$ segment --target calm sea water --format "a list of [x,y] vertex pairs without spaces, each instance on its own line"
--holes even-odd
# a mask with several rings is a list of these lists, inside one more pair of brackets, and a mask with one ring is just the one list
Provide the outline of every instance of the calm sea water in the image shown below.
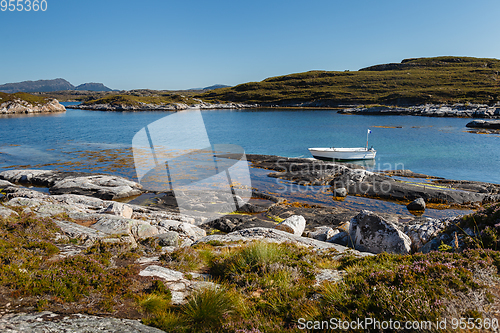
[[[282,111],[214,110],[201,112],[212,144],[225,143],[240,145],[250,154],[268,154],[292,157],[310,157],[307,147],[357,147],[365,145],[367,129],[371,129],[369,145],[378,151],[373,167],[384,169],[409,169],[416,172],[454,179],[473,180],[500,183],[500,136],[468,133],[465,126],[471,119],[400,116],[379,116],[339,115],[335,111],[321,110]],[[22,166],[41,166],[59,162],[59,168],[78,165],[83,171],[87,168],[86,163],[92,159],[84,152],[117,151],[130,149],[133,137],[142,127],[170,114],[163,112],[141,112],[131,113],[87,111],[70,109],[64,114],[25,116],[5,116],[0,118],[0,169]],[[111,155],[105,159],[93,156],[92,165],[118,160],[121,156]],[[134,174],[130,163],[121,160],[126,174]]]

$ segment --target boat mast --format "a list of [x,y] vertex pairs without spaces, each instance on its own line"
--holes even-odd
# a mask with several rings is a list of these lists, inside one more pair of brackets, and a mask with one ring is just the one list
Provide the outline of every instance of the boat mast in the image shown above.
[[368,150],[368,137],[371,132],[370,128],[369,130],[368,128],[367,133],[366,148],[367,152]]

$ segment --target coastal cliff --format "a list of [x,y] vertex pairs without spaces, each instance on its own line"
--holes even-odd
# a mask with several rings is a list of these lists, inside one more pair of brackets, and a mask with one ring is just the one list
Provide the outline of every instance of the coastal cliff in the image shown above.
[[18,93],[14,94],[0,93],[0,114],[25,114],[42,113],[65,112],[66,108],[55,99],[45,98],[35,96],[25,93]]

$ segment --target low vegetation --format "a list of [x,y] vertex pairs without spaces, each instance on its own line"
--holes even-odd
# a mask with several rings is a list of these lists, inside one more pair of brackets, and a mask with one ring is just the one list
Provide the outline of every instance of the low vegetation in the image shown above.
[[459,224],[456,226],[451,226],[447,232],[456,232],[461,235],[465,248],[480,248],[485,249],[500,250],[500,203],[495,203],[483,207],[476,212],[463,217]]
[[[201,290],[193,294],[186,305],[158,309],[144,320],[147,324],[158,327],[168,332],[300,332],[299,319],[319,322],[333,318],[344,321],[349,321],[370,317],[382,321],[390,318],[402,321],[436,321],[443,318],[483,318],[487,315],[484,309],[498,298],[494,287],[498,281],[497,272],[500,265],[500,256],[498,252],[481,250],[471,250],[461,253],[434,252],[429,254],[401,255],[382,254],[373,257],[359,258],[349,255],[335,260],[335,251],[321,253],[305,248],[287,244],[261,243],[257,242],[237,247],[213,247],[213,257],[197,268],[210,274],[219,286]],[[315,275],[323,268],[345,271],[342,281],[316,284]],[[174,255],[179,261],[183,261],[182,255],[193,257],[192,253],[178,252]],[[204,245],[191,251],[207,251],[211,246]]]
[[208,101],[225,101],[271,105],[286,106],[309,102],[313,102],[315,106],[331,106],[361,104],[376,105],[409,105],[429,103],[486,103],[491,104],[500,100],[500,60],[484,58],[456,57],[436,57],[431,58],[407,59],[398,64],[377,65],[356,71],[312,71],[269,78],[259,82],[250,82],[227,88],[207,92],[197,96]]
[[[150,282],[144,283],[137,279],[138,267],[132,261],[123,258],[134,257],[129,248],[108,243],[98,242],[74,256],[62,256],[60,249],[69,244],[77,245],[79,241],[75,239],[56,241],[54,236],[61,231],[51,219],[41,219],[18,209],[19,216],[0,220],[0,289],[3,295],[0,299],[11,298],[18,308],[27,310],[31,309],[70,312],[99,313],[115,313],[124,304],[135,303],[136,292],[143,290]],[[142,248],[134,250],[140,253]]]
[[144,95],[145,94],[135,94],[124,94],[110,95],[97,99],[92,99],[84,102],[85,105],[99,104],[122,105],[137,105],[144,104],[164,105],[174,103],[178,103],[193,104],[197,102],[189,97],[183,95],[168,93],[160,93]]
[[[66,245],[78,245],[78,240],[55,240],[54,235],[60,231],[52,220],[35,217],[18,208],[18,216],[0,220],[0,308],[7,299],[23,299],[22,309],[26,311],[45,310],[66,313],[84,312],[142,319],[144,323],[171,332],[301,332],[299,320],[319,322],[335,318],[342,321],[351,321],[370,317],[378,320],[423,321],[435,322],[444,318],[492,318],[498,298],[498,270],[500,266],[500,252],[478,247],[460,252],[434,252],[427,254],[401,255],[388,254],[359,258],[351,254],[341,256],[334,250],[320,251],[288,243],[281,244],[261,242],[224,244],[220,242],[203,243],[169,252],[160,256],[160,265],[184,272],[187,279],[193,279],[194,273],[208,274],[209,280],[205,287],[194,290],[183,305],[172,305],[172,292],[162,281],[138,276],[139,267],[134,262],[139,256],[158,255],[160,250],[153,240],[145,239],[134,249],[121,245],[98,242],[73,256],[65,257],[62,251]],[[464,228],[476,226],[482,228],[499,223],[499,204],[469,216],[463,220]],[[316,275],[326,269],[330,272],[341,272],[339,279],[317,283]]]
[[0,92],[0,104],[2,104],[6,102],[17,100],[25,101],[33,105],[41,105],[46,104],[49,100],[49,98],[44,97],[21,92],[11,94]]

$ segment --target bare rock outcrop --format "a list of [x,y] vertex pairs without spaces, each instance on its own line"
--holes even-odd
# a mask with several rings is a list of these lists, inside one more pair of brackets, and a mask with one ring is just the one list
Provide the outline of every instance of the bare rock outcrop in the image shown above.
[[390,253],[407,254],[411,252],[411,239],[400,230],[392,223],[369,211],[364,210],[356,216],[350,222],[349,234],[352,240],[354,246],[357,250],[375,253],[379,253],[386,252]]
[[23,114],[42,113],[61,112],[65,112],[66,108],[62,105],[56,99],[52,99],[48,100],[45,104],[32,104],[26,101],[19,99],[10,100],[6,102],[2,103],[2,100],[0,98],[0,114]]
[[33,313],[11,313],[0,316],[0,331],[6,333],[34,333],[45,332],[76,333],[98,332],[121,333],[162,333],[163,331],[153,327],[147,326],[136,320],[94,316],[82,314],[61,315],[47,311]]

